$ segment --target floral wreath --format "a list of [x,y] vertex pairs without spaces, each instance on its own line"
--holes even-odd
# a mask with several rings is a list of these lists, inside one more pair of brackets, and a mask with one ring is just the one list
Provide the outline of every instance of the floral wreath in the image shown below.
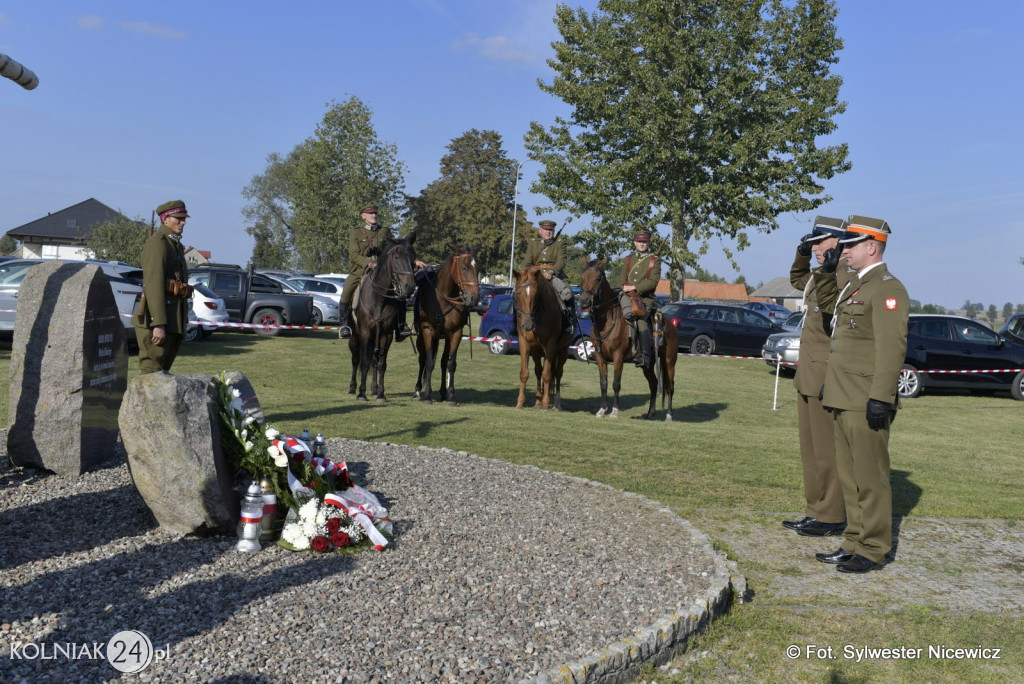
[[241,393],[221,372],[218,391],[221,425],[221,446],[230,467],[237,473],[244,471],[255,481],[269,482],[265,496],[265,515],[275,511],[278,501],[288,513],[278,546],[294,551],[311,550],[321,552],[363,545],[382,550],[389,544],[386,534],[392,534],[392,525],[386,510],[375,496],[351,480],[346,463],[313,454],[305,440],[263,426],[244,411]]

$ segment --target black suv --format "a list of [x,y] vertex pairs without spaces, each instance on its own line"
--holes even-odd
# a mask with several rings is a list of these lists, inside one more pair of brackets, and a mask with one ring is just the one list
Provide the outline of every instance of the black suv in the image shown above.
[[774,333],[783,332],[783,328],[766,317],[745,307],[727,304],[696,302],[678,302],[662,307],[663,316],[675,322],[679,336],[678,343],[681,350],[688,350],[694,354],[704,355],[713,354],[734,354],[761,357],[763,346],[768,336]]
[[[912,314],[909,319],[906,357],[899,381],[899,395],[903,398],[914,398],[924,390],[958,389],[985,391],[1009,391],[1016,400],[1024,400],[1024,340],[1009,334],[999,334],[977,321],[961,316],[950,315]],[[948,371],[942,373],[918,371]],[[1005,368],[1010,372],[997,372]]]

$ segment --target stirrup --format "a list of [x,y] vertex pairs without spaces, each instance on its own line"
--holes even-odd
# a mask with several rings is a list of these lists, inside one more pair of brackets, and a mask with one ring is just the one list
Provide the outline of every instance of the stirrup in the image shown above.
[[342,324],[339,328],[338,335],[340,339],[347,339],[351,338],[352,334],[352,329],[346,324]]
[[413,335],[413,331],[406,323],[395,329],[395,341],[401,341]]

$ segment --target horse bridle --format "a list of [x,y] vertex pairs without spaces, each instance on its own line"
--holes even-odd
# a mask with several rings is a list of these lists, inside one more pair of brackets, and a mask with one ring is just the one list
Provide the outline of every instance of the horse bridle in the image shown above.
[[458,298],[449,297],[446,293],[438,292],[438,298],[454,306],[465,305],[465,288],[467,284],[479,285],[478,281],[467,281],[462,278],[462,271],[465,267],[468,271],[468,266],[461,261],[466,258],[472,259],[475,256],[471,253],[465,254],[452,254],[452,261],[453,279],[459,291]]
[[[396,269],[391,274],[391,278],[387,287],[383,291],[378,288],[373,278],[370,279],[370,285],[373,292],[382,298],[396,300],[405,300],[399,294],[399,288],[402,275],[412,275],[414,271],[410,270],[405,271]],[[386,250],[383,256],[389,259],[393,259],[391,253],[395,246],[392,246]],[[379,262],[375,269],[380,267]]]

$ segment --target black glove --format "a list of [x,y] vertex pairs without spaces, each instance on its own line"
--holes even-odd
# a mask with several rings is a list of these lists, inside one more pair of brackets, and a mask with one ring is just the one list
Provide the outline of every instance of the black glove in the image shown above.
[[812,243],[808,241],[817,236],[813,233],[809,233],[802,237],[798,247],[798,253],[802,256],[810,256],[812,252]]
[[831,274],[836,272],[842,251],[842,247],[838,245],[825,251],[822,265],[820,269],[822,273]]
[[869,427],[875,431],[890,428],[890,412],[893,405],[873,399],[869,399],[866,408],[866,416]]

